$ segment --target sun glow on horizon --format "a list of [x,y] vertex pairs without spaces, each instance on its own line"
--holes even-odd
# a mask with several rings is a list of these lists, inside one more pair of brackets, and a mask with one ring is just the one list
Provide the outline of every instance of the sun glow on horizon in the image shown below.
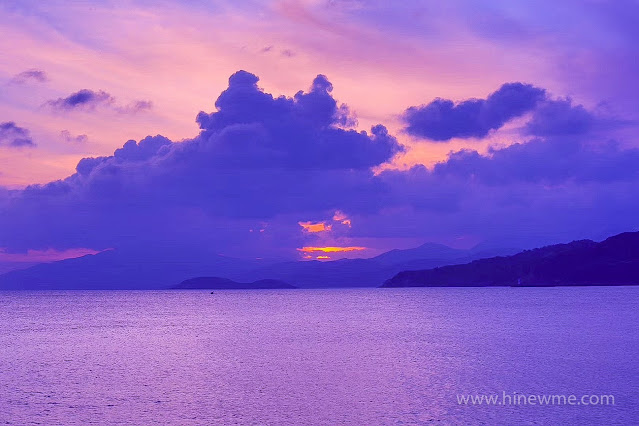
[[329,247],[312,247],[308,246],[306,247],[298,248],[297,250],[304,253],[315,253],[319,252],[323,253],[346,252],[361,251],[366,250],[366,247],[353,246],[345,247],[327,246]]

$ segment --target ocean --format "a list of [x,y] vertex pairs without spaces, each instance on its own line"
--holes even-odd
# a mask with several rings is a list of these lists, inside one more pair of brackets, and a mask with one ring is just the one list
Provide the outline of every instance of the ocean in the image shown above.
[[0,424],[301,424],[324,425],[347,424],[639,424],[639,287],[578,287],[574,288],[435,288],[225,291],[102,291],[0,292]]

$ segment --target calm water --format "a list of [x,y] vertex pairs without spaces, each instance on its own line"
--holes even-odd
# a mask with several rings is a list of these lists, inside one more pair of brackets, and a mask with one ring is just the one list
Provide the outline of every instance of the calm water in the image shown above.
[[[239,291],[110,292],[0,293],[0,423],[84,424],[88,423],[257,424],[482,424],[639,424],[639,288],[469,289],[411,289]],[[503,394],[610,394],[615,396],[615,406],[459,406],[456,395],[466,393]]]

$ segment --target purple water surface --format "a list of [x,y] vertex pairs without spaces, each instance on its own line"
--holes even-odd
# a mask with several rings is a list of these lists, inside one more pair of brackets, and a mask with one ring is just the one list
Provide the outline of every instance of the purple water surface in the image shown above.
[[[639,287],[601,288],[486,288],[218,291],[210,295],[208,291],[0,292],[0,423],[15,424],[124,424],[420,424],[432,422],[446,424],[631,424],[639,421]],[[535,394],[613,394],[615,406],[459,406],[456,394],[503,393]]]

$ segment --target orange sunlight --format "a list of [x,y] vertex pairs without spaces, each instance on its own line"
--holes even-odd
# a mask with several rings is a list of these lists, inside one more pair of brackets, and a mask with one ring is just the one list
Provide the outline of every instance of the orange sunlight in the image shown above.
[[333,220],[336,221],[340,222],[340,223],[349,227],[351,227],[352,224],[350,219],[342,212],[338,210],[339,211],[336,211],[333,217]]
[[323,222],[315,223],[310,222],[298,222],[299,225],[306,231],[310,233],[315,233],[329,231],[332,229],[332,225],[327,225]]
[[364,247],[350,246],[352,247],[308,247],[298,248],[297,250],[304,253],[309,253],[320,252],[324,253],[341,252],[346,252],[361,251],[367,249]]

